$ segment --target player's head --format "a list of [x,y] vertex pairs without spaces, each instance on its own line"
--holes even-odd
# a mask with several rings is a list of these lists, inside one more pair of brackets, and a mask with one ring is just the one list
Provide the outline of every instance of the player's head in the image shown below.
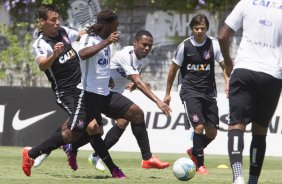
[[60,18],[59,14],[59,10],[58,6],[54,5],[46,5],[44,4],[40,6],[38,13],[39,17],[39,21],[41,25],[43,33],[46,34],[48,35],[46,36],[56,36],[59,28],[60,26],[60,22],[59,18]]
[[201,42],[205,40],[206,34],[209,28],[209,22],[207,18],[204,14],[200,13],[199,13],[195,15],[190,22],[189,26],[192,31],[192,34],[197,42]]
[[110,34],[116,31],[119,24],[117,14],[115,13],[111,10],[106,9],[101,11],[97,14],[97,20],[96,24],[92,25],[93,26],[88,27],[87,32],[89,34],[93,34],[101,36],[103,39],[107,38]]
[[133,43],[134,47],[134,51],[137,58],[140,59],[144,58],[148,55],[152,48],[153,42],[153,37],[151,33],[145,30],[141,30],[136,33],[135,38]]

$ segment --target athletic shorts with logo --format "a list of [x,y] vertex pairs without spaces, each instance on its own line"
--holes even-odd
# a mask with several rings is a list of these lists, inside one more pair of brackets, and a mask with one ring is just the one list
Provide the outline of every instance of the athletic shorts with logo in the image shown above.
[[193,127],[197,125],[197,124],[201,124],[218,129],[219,127],[219,123],[218,108],[216,99],[212,97],[207,97],[202,96],[204,97],[196,97],[186,98],[183,102],[184,106],[188,119],[190,123]]
[[231,75],[230,80],[229,98],[230,124],[242,122],[247,124],[253,121],[259,124],[264,127],[268,127],[268,125],[274,113],[278,103],[280,97],[282,84],[282,80],[274,77],[265,73],[252,71],[245,69],[235,69]]
[[86,121],[89,122],[93,120],[95,118],[100,126],[102,125],[102,118],[101,113],[102,113],[108,117],[114,119],[122,118],[124,114],[128,111],[130,107],[133,103],[132,101],[121,94],[114,92],[111,91],[108,96],[101,95],[94,93],[85,91],[85,97],[86,117]]
[[88,123],[85,121],[86,117],[85,109],[84,96],[84,91],[80,89],[75,87],[70,89],[59,92],[57,96],[57,104],[61,107],[68,113],[69,117],[68,126],[71,130],[78,131],[84,130],[87,126]]

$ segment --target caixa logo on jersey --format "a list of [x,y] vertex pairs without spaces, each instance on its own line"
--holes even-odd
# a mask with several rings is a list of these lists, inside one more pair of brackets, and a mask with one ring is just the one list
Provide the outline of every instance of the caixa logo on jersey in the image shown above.
[[98,60],[98,64],[101,65],[109,65],[110,62],[108,58],[102,58]]
[[63,64],[67,62],[69,60],[74,59],[76,55],[74,50],[72,48],[71,50],[64,54],[65,55],[60,56],[59,61],[62,65]]

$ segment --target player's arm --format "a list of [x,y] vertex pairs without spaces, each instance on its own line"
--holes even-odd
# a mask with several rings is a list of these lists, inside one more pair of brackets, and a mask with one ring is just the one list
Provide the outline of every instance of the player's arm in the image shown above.
[[140,75],[138,74],[133,74],[131,75],[130,76],[132,81],[140,91],[144,94],[150,99],[157,104],[157,105],[162,111],[164,113],[168,116],[170,115],[171,110],[169,106],[158,98],[150,89],[141,79]]
[[226,75],[229,77],[233,68],[233,65],[231,57],[229,52],[230,42],[231,44],[231,39],[235,32],[226,24],[224,24],[224,25],[220,30],[219,38],[219,42],[222,54],[224,58],[225,70]]
[[168,74],[167,82],[166,87],[166,93],[164,98],[164,102],[168,104],[170,104],[171,98],[170,94],[173,83],[174,80],[177,72],[180,66],[173,62],[170,66]]
[[80,57],[80,58],[84,60],[89,58],[95,55],[101,50],[112,43],[114,43],[118,41],[119,37],[119,32],[115,31],[117,32],[114,32],[106,39],[100,42],[99,44],[91,46],[86,47],[81,49],[78,53]]
[[47,57],[45,56],[39,56],[36,60],[37,63],[40,69],[40,70],[44,71],[48,69],[52,66],[53,63],[56,59],[63,51],[64,44],[61,42],[59,42],[55,44],[53,50],[53,54]]
[[225,68],[224,61],[220,62],[219,64],[223,72],[223,74],[225,82],[225,92],[227,97],[228,97],[229,91],[229,78],[226,73],[225,70]]

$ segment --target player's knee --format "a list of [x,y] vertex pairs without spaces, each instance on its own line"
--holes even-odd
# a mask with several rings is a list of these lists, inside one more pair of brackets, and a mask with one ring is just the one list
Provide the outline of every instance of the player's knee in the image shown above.
[[61,134],[62,134],[63,139],[65,143],[72,143],[73,139],[72,133],[70,129],[64,129],[66,130],[62,130]]
[[197,134],[203,134],[204,129],[204,125],[202,124],[197,124],[199,125],[194,126],[194,132]]
[[130,108],[128,113],[127,113],[130,117],[128,119],[131,123],[136,124],[145,122],[144,121],[144,114],[143,110],[139,108],[136,104],[133,104]]
[[216,129],[211,131],[206,131],[206,135],[209,139],[213,139],[212,140],[216,138],[217,134],[217,130]]
[[129,121],[124,119],[120,119],[118,120],[117,121],[117,126],[121,129],[123,130],[126,129],[127,125],[128,127]]

